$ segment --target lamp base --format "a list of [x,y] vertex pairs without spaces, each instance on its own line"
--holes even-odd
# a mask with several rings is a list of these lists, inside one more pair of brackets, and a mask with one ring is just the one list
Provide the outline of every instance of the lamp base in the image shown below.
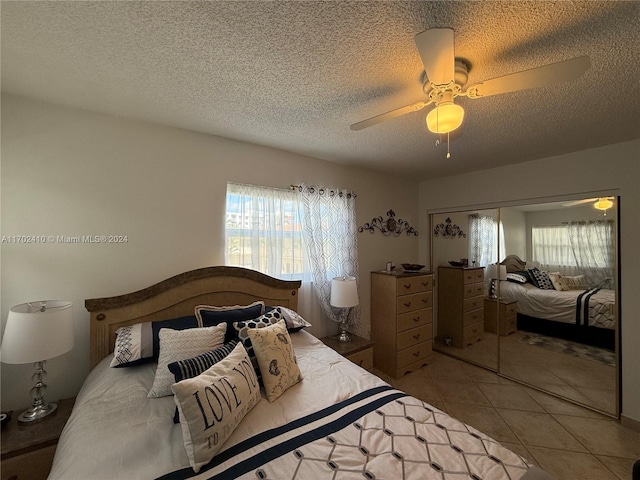
[[350,342],[350,338],[347,331],[347,321],[346,319],[340,322],[340,334],[338,338],[339,341],[344,342]]
[[43,405],[33,406],[23,412],[18,416],[18,420],[19,424],[28,425],[37,423],[43,420],[48,416],[56,411],[58,405],[54,403],[46,403]]

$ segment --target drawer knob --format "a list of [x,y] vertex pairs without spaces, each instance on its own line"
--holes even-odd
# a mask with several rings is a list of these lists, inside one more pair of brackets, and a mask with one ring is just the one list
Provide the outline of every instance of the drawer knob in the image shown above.
[[430,284],[427,282],[421,282],[422,285],[426,287],[427,286]]
[[420,351],[416,351],[418,352],[414,352],[413,355],[414,357],[418,357],[420,353]]
[[423,298],[422,301],[424,303],[429,303],[429,300],[427,298]]
[[414,317],[413,320],[414,322],[418,322],[420,321],[420,317],[418,316],[419,317]]
[[415,334],[417,335],[413,335],[413,338],[417,340],[418,339],[420,338],[420,334]]
[[363,359],[361,359],[358,364],[360,366],[364,365],[363,364]]
[[410,289],[411,287],[411,285],[409,284],[404,284],[404,286],[406,289]]
[[404,302],[404,306],[406,307],[410,307],[411,306],[411,302],[410,301],[408,302]]

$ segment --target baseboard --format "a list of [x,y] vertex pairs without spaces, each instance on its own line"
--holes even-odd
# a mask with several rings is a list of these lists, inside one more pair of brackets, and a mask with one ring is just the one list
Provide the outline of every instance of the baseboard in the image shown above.
[[635,431],[640,433],[640,421],[637,420],[626,416],[622,414],[620,418],[621,423],[622,425]]

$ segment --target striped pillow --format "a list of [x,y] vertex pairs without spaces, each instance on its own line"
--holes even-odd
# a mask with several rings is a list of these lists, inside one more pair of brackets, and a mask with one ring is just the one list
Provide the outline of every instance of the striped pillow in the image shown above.
[[168,368],[175,378],[176,383],[186,379],[193,378],[199,375],[226,357],[234,349],[238,342],[237,340],[232,340],[213,350],[192,358],[178,361],[168,364]]

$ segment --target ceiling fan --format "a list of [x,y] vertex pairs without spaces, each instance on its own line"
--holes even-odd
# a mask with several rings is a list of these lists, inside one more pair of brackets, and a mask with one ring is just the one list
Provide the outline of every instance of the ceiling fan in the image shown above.
[[610,196],[606,197],[590,198],[568,202],[563,204],[563,206],[568,207],[575,206],[588,203],[593,203],[593,207],[599,210],[605,211],[612,207],[614,198],[615,197]]
[[464,89],[467,82],[469,66],[463,60],[454,58],[454,31],[450,28],[432,28],[416,35],[414,39],[426,73],[423,89],[426,99],[373,117],[351,125],[351,130],[360,130],[411,112],[417,111],[433,103],[436,107],[428,113],[426,120],[429,130],[437,134],[448,133],[457,129],[463,121],[464,111],[461,106],[455,104],[454,99],[459,96],[465,96],[474,99],[574,80],[580,77],[590,67],[590,60],[587,55],[499,77],[474,84]]

